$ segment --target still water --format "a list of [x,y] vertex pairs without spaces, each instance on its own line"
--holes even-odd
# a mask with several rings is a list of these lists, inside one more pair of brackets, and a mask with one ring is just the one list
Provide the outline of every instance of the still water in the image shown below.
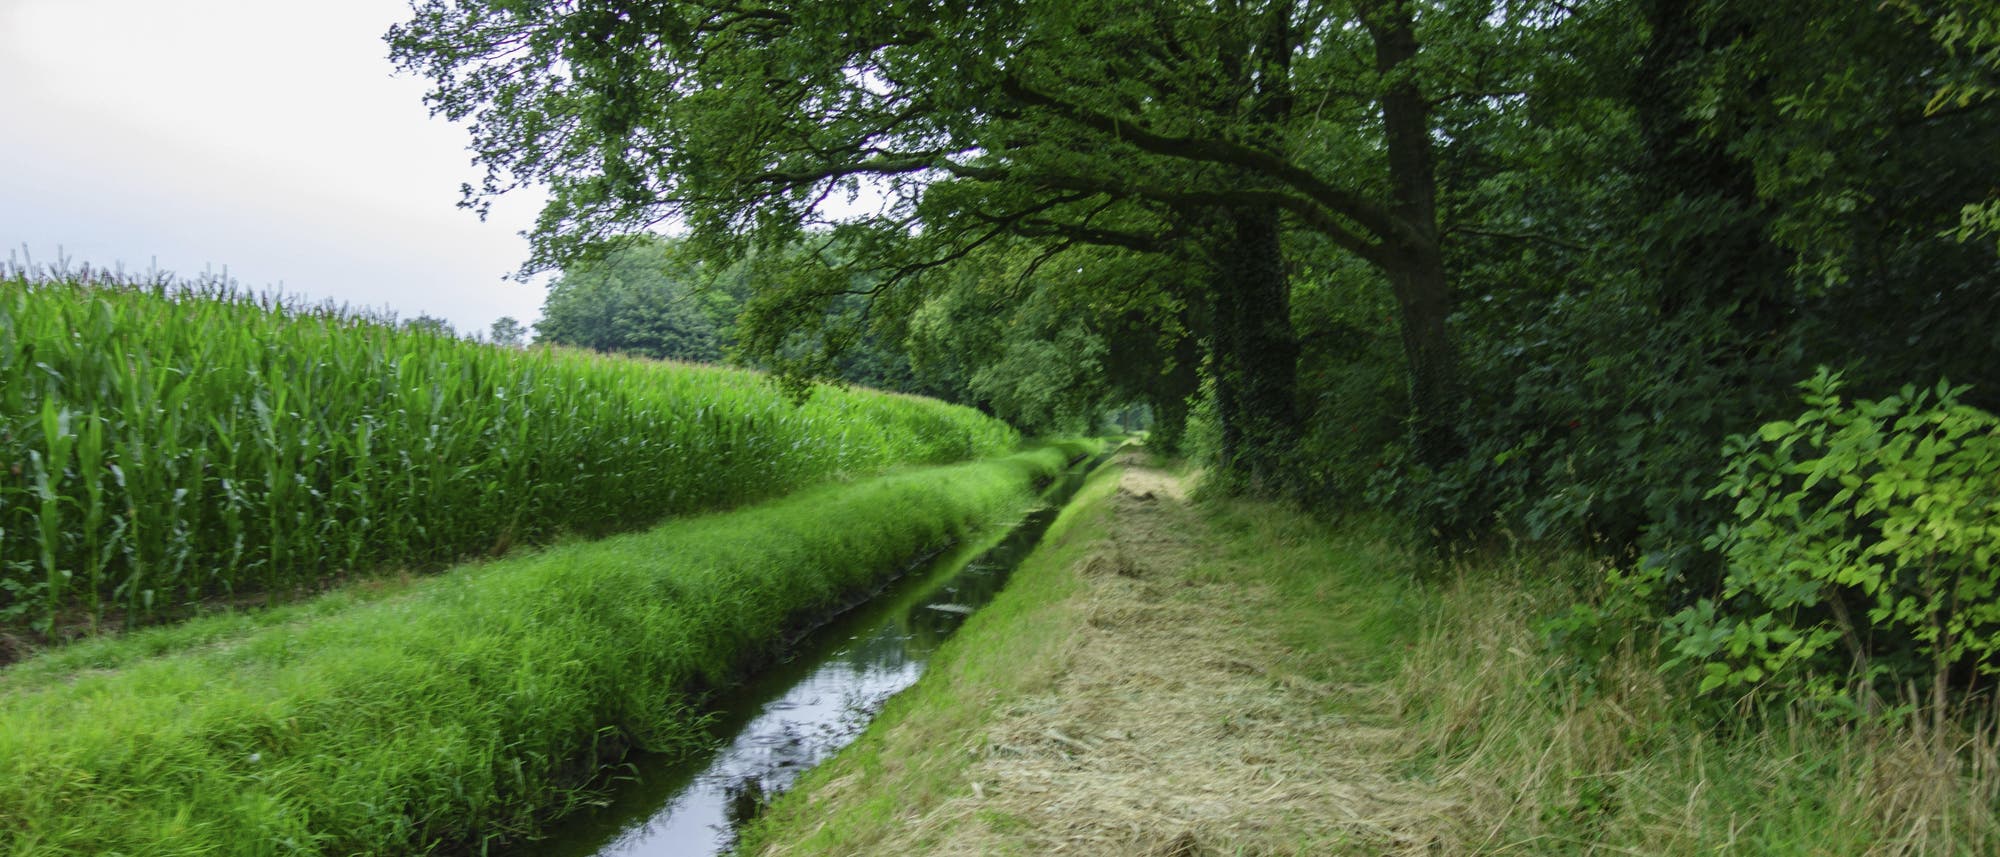
[[714,731],[723,741],[713,753],[676,761],[642,756],[633,760],[605,806],[580,812],[558,825],[550,838],[526,844],[519,852],[564,857],[702,857],[725,853],[733,846],[736,828],[805,772],[857,738],[888,698],[915,683],[936,648],[975,610],[997,594],[1014,568],[1030,552],[1091,467],[1078,465],[1044,493],[1045,507],[1000,536],[947,551],[870,601],[801,640],[787,659],[721,699]]

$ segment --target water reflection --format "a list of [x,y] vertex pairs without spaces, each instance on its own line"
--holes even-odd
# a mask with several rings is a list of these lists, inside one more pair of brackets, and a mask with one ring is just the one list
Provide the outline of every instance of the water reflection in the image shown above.
[[618,831],[610,840],[581,853],[608,855],[674,855],[718,853],[728,846],[734,827],[754,817],[769,797],[790,787],[798,776],[853,740],[890,696],[914,683],[921,672],[921,661],[911,653],[911,636],[892,622],[850,640],[819,667],[758,709],[756,715],[662,808]]
[[581,813],[557,829],[552,838],[529,844],[526,852],[563,857],[652,857],[720,854],[732,847],[736,829],[804,773],[855,739],[890,697],[917,681],[930,655],[977,609],[999,592],[1014,567],[1029,553],[1090,468],[1078,466],[1045,494],[1051,508],[1036,512],[996,543],[966,546],[943,555],[872,602],[810,636],[787,663],[781,663],[721,702],[717,734],[731,737],[715,754],[674,765],[639,758],[633,781],[619,786],[604,807]]

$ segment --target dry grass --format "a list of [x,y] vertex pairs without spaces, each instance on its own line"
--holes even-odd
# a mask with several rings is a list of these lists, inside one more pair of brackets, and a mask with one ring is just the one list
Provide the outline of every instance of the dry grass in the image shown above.
[[1334,686],[1303,675],[1264,617],[1275,607],[1270,590],[1219,572],[1202,547],[1212,539],[1203,520],[1186,508],[1184,485],[1168,473],[1129,462],[1111,508],[1111,534],[1078,563],[1080,620],[1046,690],[1006,705],[975,744],[977,755],[963,772],[969,788],[910,820],[876,853],[1154,855],[1380,853],[1430,853],[1451,825],[1456,804],[1395,776],[1391,764],[1406,737],[1385,718],[1387,698],[1376,687]]
[[1117,855],[1544,854],[2000,854],[1994,730],[1935,735],[1919,731],[1845,730],[1783,717],[1719,724],[1699,714],[1641,644],[1600,665],[1588,687],[1531,626],[1576,598],[1557,581],[1602,577],[1577,558],[1468,559],[1455,580],[1430,588],[1410,581],[1410,569],[1428,563],[1395,543],[1393,528],[1354,524],[1331,529],[1288,511],[1248,503],[1190,510],[1183,481],[1128,456],[1116,490],[1095,502],[1103,523],[1064,543],[1061,565],[1025,572],[953,645],[962,645],[869,740],[864,761],[838,760],[825,780],[779,802],[776,824],[760,832],[761,854]]
[[1885,854],[2000,853],[2000,821],[1996,821],[1995,808],[2000,806],[2000,745],[1990,718],[1983,727],[1965,728],[1950,724],[1944,732],[1932,732],[1919,717],[1910,729],[1872,730],[1846,737],[1843,769],[1836,781],[1843,788],[1835,803],[1839,815],[1865,820],[1882,833],[1877,851]]
[[1530,628],[1530,622],[1569,601],[1566,591],[1547,585],[1547,568],[1534,568],[1537,582],[1483,566],[1446,589],[1420,643],[1409,653],[1396,686],[1406,718],[1422,739],[1406,756],[1411,767],[1465,798],[1470,837],[1443,848],[1446,853],[1741,854],[1999,854],[2000,769],[1991,728],[1930,735],[1924,728],[1838,728],[1794,716],[1764,715],[1725,725],[1703,720],[1660,673],[1654,654],[1639,646],[1611,659],[1588,688],[1552,676],[1564,663]]

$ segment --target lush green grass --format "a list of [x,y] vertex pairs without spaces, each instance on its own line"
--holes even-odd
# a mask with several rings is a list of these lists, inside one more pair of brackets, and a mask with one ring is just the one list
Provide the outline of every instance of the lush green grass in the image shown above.
[[[784,843],[796,853],[881,854],[875,845],[916,813],[965,790],[966,745],[1005,702],[1040,690],[1067,637],[1082,619],[1066,600],[1082,585],[1071,570],[1107,531],[1106,500],[1116,487],[1118,468],[1109,465],[1091,476],[1044,535],[1041,544],[1010,576],[1007,587],[974,615],[934,654],[921,681],[889,701],[861,738],[806,776],[745,831],[737,853],[757,855],[773,844]],[[855,799],[830,815],[815,794],[833,782],[846,782]]]
[[[1578,600],[1577,587],[1602,578],[1601,566],[1577,554],[1486,553],[1439,561],[1395,521],[1357,516],[1331,525],[1270,504],[1222,500],[1204,505],[1206,559],[1188,572],[1192,579],[1252,586],[1270,595],[1259,609],[1290,650],[1283,668],[1334,689],[1315,709],[1266,716],[1377,724],[1386,737],[1369,743],[1365,768],[1392,777],[1386,785],[1440,808],[1428,819],[1399,809],[1394,824],[1440,854],[2000,854],[2000,742],[1990,726],[1931,735],[1921,721],[1903,728],[1839,728],[1772,710],[1719,719],[1661,672],[1657,641],[1635,638],[1594,671],[1549,643],[1536,624]],[[910,829],[945,843],[961,825],[994,829],[1014,821],[999,815],[933,818],[924,814],[970,791],[974,747],[991,721],[1047,689],[1073,631],[1089,620],[1089,606],[1076,604],[1083,564],[1115,525],[1102,509],[1109,482],[1098,481],[1080,495],[1067,530],[1026,562],[1000,597],[978,614],[939,652],[922,682],[891,702],[861,740],[808,776],[749,829],[743,854],[866,854],[907,847]],[[1276,827],[1257,853],[1382,853],[1382,841],[1326,842]]]
[[[1037,551],[1011,577],[1008,587],[940,649],[920,683],[890,702],[862,738],[807,776],[746,831],[739,854],[871,854],[910,846],[900,838],[916,817],[971,789],[967,770],[979,756],[969,752],[992,722],[1063,674],[1069,641],[1093,620],[1094,607],[1073,600],[1084,588],[1090,558],[1106,549],[1119,522],[1107,510],[1120,471],[1114,466],[1094,475]],[[1376,526],[1337,535],[1303,515],[1270,504],[1224,501],[1203,506],[1202,557],[1184,573],[1190,580],[1269,588],[1276,597],[1259,599],[1259,616],[1281,630],[1282,641],[1292,653],[1278,669],[1318,682],[1348,684],[1381,680],[1394,670],[1393,652],[1415,638],[1417,561]],[[996,812],[960,822],[1002,830],[1023,820]],[[948,824],[928,834],[947,840],[953,835]],[[825,799],[829,788],[842,795],[836,804]]]
[[304,606],[282,621],[218,626],[93,644],[90,657],[106,668],[64,670],[26,661],[0,689],[0,838],[9,854],[313,854],[404,853],[527,831],[574,798],[576,787],[630,742],[666,751],[701,741],[698,689],[722,683],[809,617],[878,582],[913,556],[967,531],[1020,513],[1032,500],[1030,485],[1061,470],[1071,450],[1047,447],[1001,459],[897,474],[848,485],[823,487],[736,512],[670,522],[651,530],[476,565],[321,612]]
[[0,270],[0,626],[83,624],[166,611],[199,599],[320,587],[330,575],[388,567],[432,567],[573,531],[600,534],[646,525],[670,515],[724,507],[890,466],[947,462],[1007,451],[1018,441],[1011,429],[974,411],[923,399],[856,390],[822,389],[797,408],[756,373],[545,349],[517,350],[477,344],[323,308],[295,308],[216,290],[49,281]]

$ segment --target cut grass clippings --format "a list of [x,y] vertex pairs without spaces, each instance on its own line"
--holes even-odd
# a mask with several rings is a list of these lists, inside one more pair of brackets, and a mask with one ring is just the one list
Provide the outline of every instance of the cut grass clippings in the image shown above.
[[1389,852],[1431,835],[1432,818],[1446,813],[1423,788],[1397,782],[1382,720],[1385,701],[1361,688],[1386,672],[1377,654],[1410,637],[1409,561],[1384,569],[1380,546],[1365,538],[1336,538],[1298,514],[1258,504],[1223,504],[1198,514],[1183,506],[1179,480],[1128,457],[1122,468],[1092,481],[1065,515],[1069,523],[1018,569],[1004,592],[945,644],[915,688],[892,701],[860,741],[808,776],[747,831],[741,853],[761,857],[830,854],[1034,855],[1061,852],[1114,855],[1319,854],[1357,844]]
[[1329,524],[1272,504],[1222,500],[1167,514],[1180,497],[1171,478],[1129,463],[1125,475],[1096,479],[1001,595],[940,650],[922,681],[890,704],[862,738],[783,796],[745,834],[745,857],[884,854],[997,855],[1066,852],[1112,855],[1539,854],[2000,854],[2000,745],[1988,719],[1969,717],[1953,735],[1928,735],[1922,727],[1836,727],[1776,710],[1720,720],[1659,669],[1659,654],[1640,638],[1592,671],[1534,629],[1540,619],[1563,611],[1603,568],[1581,555],[1527,551],[1434,558],[1393,521],[1357,517]]
[[472,566],[324,614],[159,642],[143,637],[120,643],[164,651],[100,648],[97,668],[61,673],[24,662],[15,681],[0,682],[0,838],[9,854],[329,854],[418,852],[524,835],[579,796],[600,767],[631,745],[669,751],[703,743],[700,690],[724,684],[811,618],[881,584],[914,556],[1021,512],[1031,502],[1030,485],[1059,472],[1076,449],[1048,447],[1010,457],[820,488],[737,512],[668,523],[653,530]]

